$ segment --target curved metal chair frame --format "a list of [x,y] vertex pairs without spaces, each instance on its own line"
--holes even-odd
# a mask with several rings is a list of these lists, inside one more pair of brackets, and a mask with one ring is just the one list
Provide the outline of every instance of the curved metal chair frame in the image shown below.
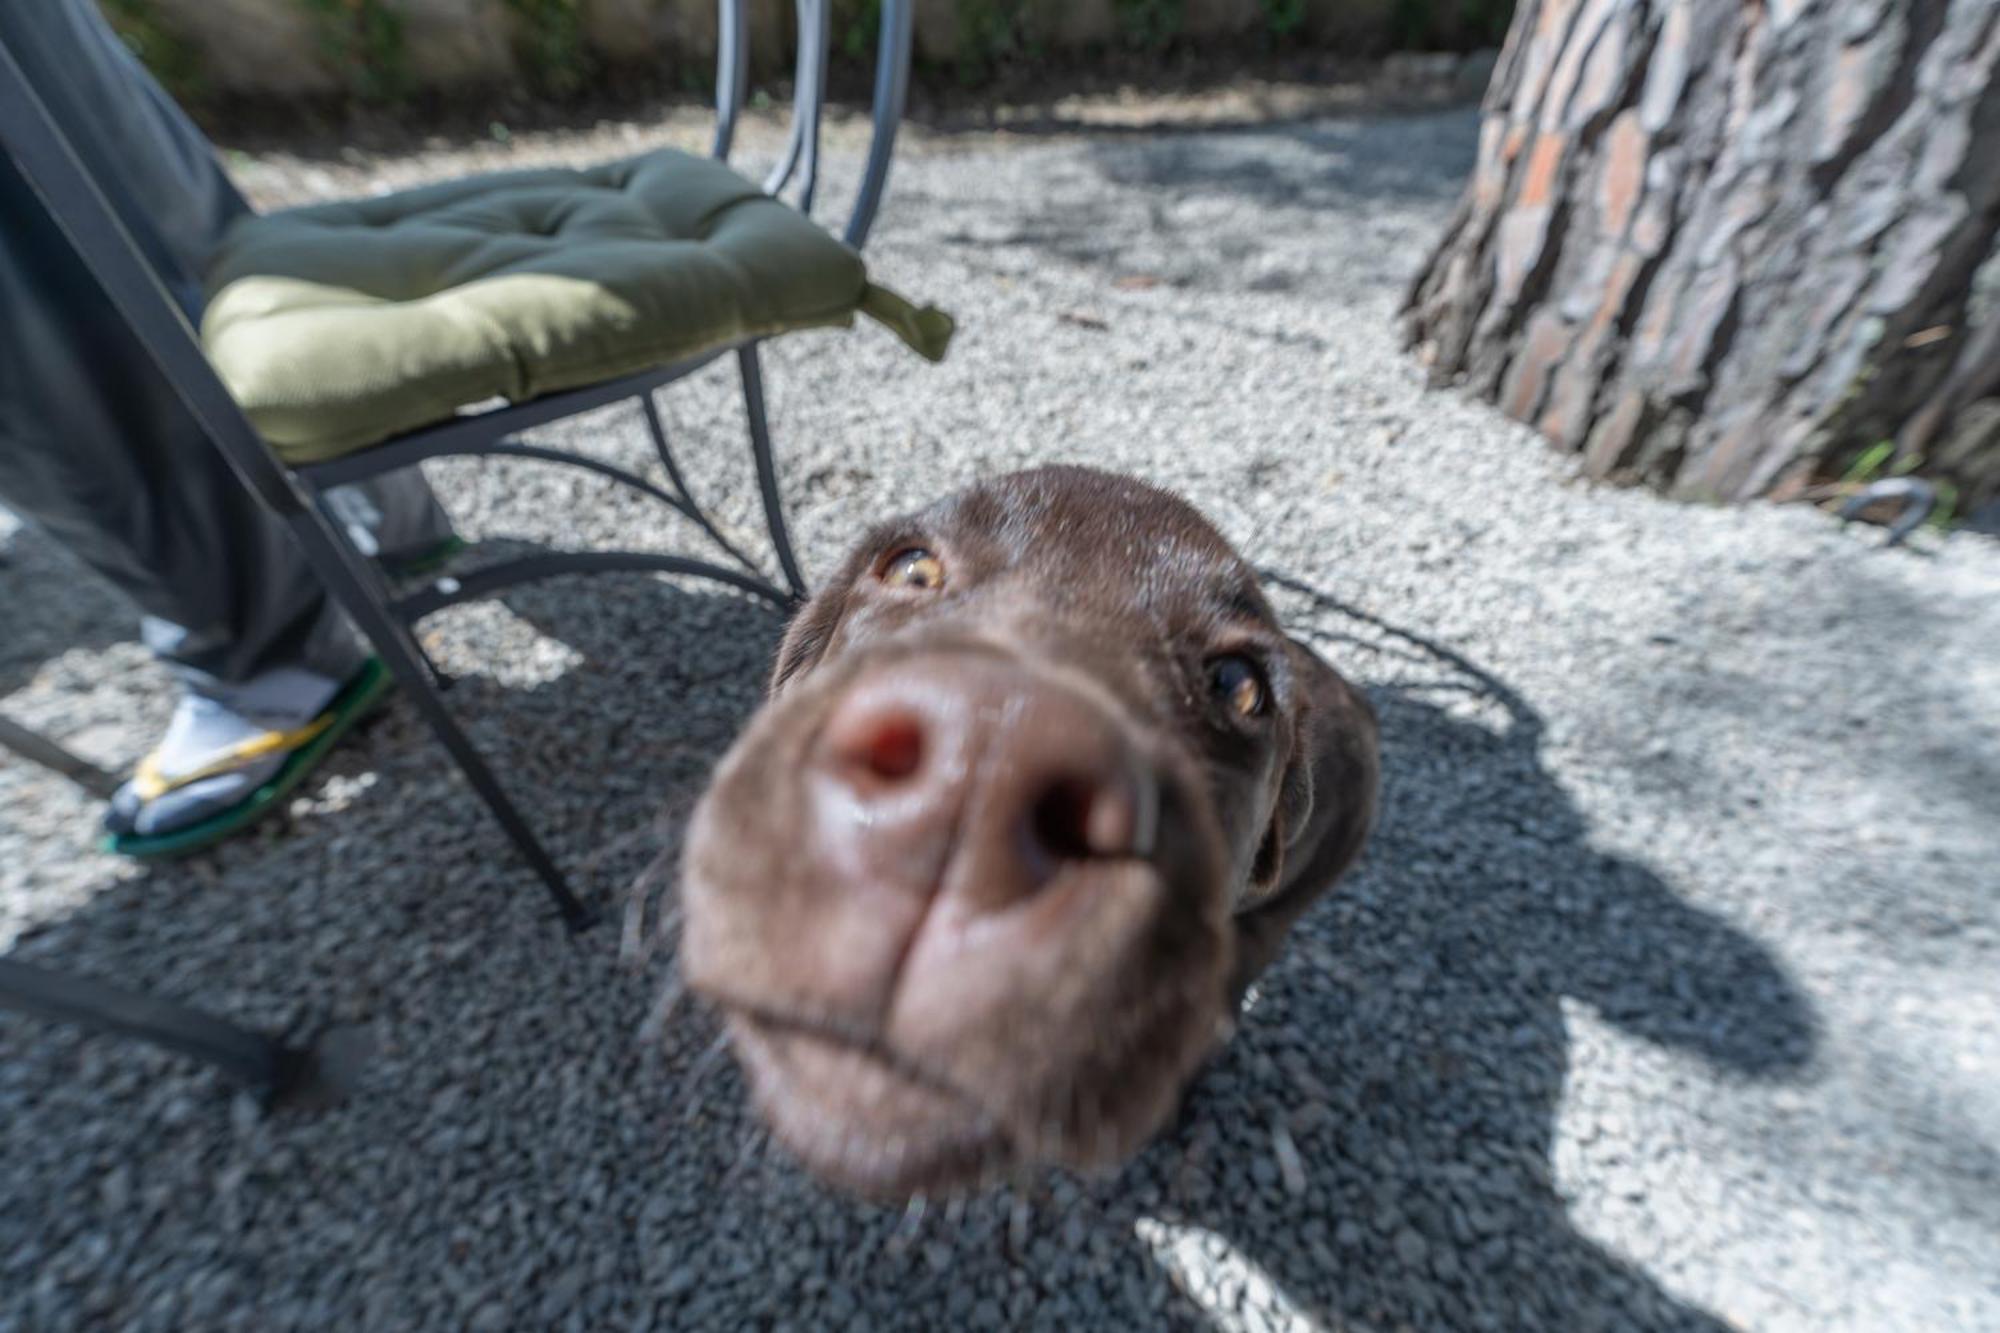
[[[434,667],[413,631],[418,620],[439,610],[528,581],[569,574],[645,570],[714,580],[789,607],[804,597],[805,587],[787,532],[766,412],[757,339],[585,388],[455,418],[336,460],[288,468],[266,445],[208,363],[195,330],[5,48],[0,46],[0,143],[240,480],[288,526],[330,593],[374,647],[541,882],[561,919],[574,931],[594,919],[444,703],[449,679]],[[446,455],[504,457],[577,467],[647,495],[695,525],[729,563],[649,552],[618,551],[551,552],[515,559],[398,596],[327,504],[329,488]],[[672,453],[652,393],[726,355],[736,357],[766,525],[783,582],[773,582],[753,559],[724,537],[690,490]],[[883,197],[907,89],[914,0],[883,0],[872,113],[872,137],[860,186],[842,236],[854,248],[863,246]],[[795,207],[810,216],[818,186],[821,124],[831,26],[831,0],[798,0],[799,48],[787,146],[763,188],[778,197],[796,180]],[[516,433],[626,398],[640,402],[666,485],[598,459],[514,440]],[[711,156],[727,161],[747,93],[749,44],[747,0],[719,0],[716,123]],[[250,1083],[263,1084],[297,1062],[275,1047],[258,1058],[217,1062]],[[73,994],[60,1006],[44,995],[41,1011],[77,1015]],[[215,1046],[191,1035],[180,1047],[196,1054]],[[20,1003],[7,986],[0,985],[0,1003]],[[160,1020],[173,1028],[166,1003]]]

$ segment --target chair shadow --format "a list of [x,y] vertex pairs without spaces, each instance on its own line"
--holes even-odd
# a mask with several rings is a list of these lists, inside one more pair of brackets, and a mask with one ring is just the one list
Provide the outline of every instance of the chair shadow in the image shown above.
[[[195,858],[139,866],[65,845],[37,846],[26,884],[37,918],[5,947],[12,958],[173,998],[263,1032],[300,1035],[334,1026],[366,1029],[376,1045],[355,1095],[335,1108],[247,1116],[214,1071],[147,1047],[0,1010],[0,1301],[0,1326],[219,1327],[248,1310],[328,1311],[308,1326],[406,1327],[417,1304],[444,1301],[433,1263],[382,1245],[433,1202],[438,1178],[503,1182],[556,1134],[608,1163],[629,1154],[655,1175],[689,1146],[655,1132],[664,1063],[689,1057],[642,1052],[636,1037],[652,997],[643,975],[617,963],[617,921],[566,944],[531,876],[406,699],[397,698],[349,735],[280,814]],[[507,594],[590,647],[565,669],[526,687],[468,667],[446,700],[583,894],[614,907],[659,846],[661,804],[690,805],[713,759],[757,700],[780,620],[742,597],[709,594],[642,576],[599,576],[583,598],[569,579]],[[92,1258],[59,1280],[32,1281],[86,1248]],[[163,1292],[156,1275],[176,1266],[203,1279]],[[542,1177],[559,1198],[564,1177],[545,1164]],[[674,705],[706,694],[702,709]]]
[[7,607],[6,632],[0,635],[0,699],[17,690],[31,678],[42,663],[70,651],[95,651],[136,638],[138,615],[115,591],[84,569],[49,537],[25,522],[0,515],[0,533],[11,527],[11,535],[0,536],[0,607]]

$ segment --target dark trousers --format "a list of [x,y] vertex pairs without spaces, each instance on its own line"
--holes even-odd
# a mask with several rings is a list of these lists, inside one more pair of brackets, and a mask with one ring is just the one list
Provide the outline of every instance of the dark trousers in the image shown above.
[[[140,612],[143,638],[191,688],[228,703],[232,688],[275,666],[299,666],[339,680],[359,665],[363,651],[282,526],[242,488],[6,157],[0,154],[0,502],[41,528],[127,594]],[[200,268],[218,235],[244,207],[200,135],[110,32],[89,0],[0,0],[0,35],[171,291],[198,317]],[[377,514],[376,541],[387,552],[415,551],[448,535],[450,528],[420,475],[413,470],[360,488],[361,510]]]

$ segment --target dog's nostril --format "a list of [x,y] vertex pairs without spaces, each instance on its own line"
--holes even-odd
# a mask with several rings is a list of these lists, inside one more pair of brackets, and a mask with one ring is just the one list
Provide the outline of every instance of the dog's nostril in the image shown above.
[[913,719],[897,718],[885,722],[870,740],[866,753],[866,764],[877,777],[896,780],[911,776],[921,764],[923,752],[923,733]]
[[925,734],[919,720],[907,714],[890,713],[871,716],[849,724],[834,738],[836,751],[843,763],[852,769],[880,781],[899,782],[914,775],[923,763]]
[[1032,806],[1030,820],[1036,842],[1048,853],[1062,860],[1129,855],[1137,850],[1139,815],[1130,796],[1115,786],[1082,779],[1063,779],[1052,784]]
[[1047,852],[1064,859],[1078,858],[1090,855],[1089,822],[1095,801],[1090,785],[1077,781],[1067,780],[1051,785],[1033,805],[1030,816],[1031,825],[1036,842]]

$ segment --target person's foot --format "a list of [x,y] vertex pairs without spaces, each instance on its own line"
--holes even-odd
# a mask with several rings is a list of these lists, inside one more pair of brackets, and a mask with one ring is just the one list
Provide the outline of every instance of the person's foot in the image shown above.
[[296,668],[267,673],[235,692],[229,706],[192,694],[183,697],[160,743],[112,797],[103,818],[113,849],[137,856],[196,849],[245,825],[304,775],[302,770],[387,687],[381,664],[372,659],[345,684]]

